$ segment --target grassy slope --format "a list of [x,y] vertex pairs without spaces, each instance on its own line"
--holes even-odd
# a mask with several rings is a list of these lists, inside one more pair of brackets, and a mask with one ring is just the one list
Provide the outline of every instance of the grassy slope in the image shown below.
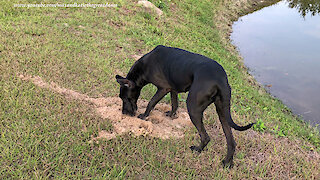
[[[179,0],[165,1],[161,5],[158,0],[154,3],[162,6],[165,13],[164,17],[158,18],[152,13],[130,1],[123,0],[118,3],[118,8],[14,8],[11,1],[1,3],[0,20],[0,108],[0,166],[0,178],[48,178],[75,177],[80,178],[97,177],[122,178],[127,176],[137,178],[141,177],[148,178],[192,178],[197,176],[229,179],[230,178],[277,177],[284,178],[289,177],[312,178],[319,177],[319,155],[312,150],[319,148],[319,135],[290,114],[289,110],[277,100],[272,98],[250,78],[235,51],[225,39],[224,27],[241,12],[231,1],[223,0],[197,2],[190,0]],[[178,47],[205,55],[218,61],[226,69],[233,91],[232,107],[234,119],[239,125],[258,120],[257,132],[250,130],[243,133],[234,132],[238,144],[235,160],[236,166],[231,170],[221,168],[220,162],[226,154],[226,148],[223,134],[214,111],[214,105],[208,108],[206,118],[206,126],[212,139],[207,151],[199,155],[191,153],[188,147],[199,140],[194,128],[187,132],[185,139],[175,140],[164,140],[147,137],[133,137],[129,134],[107,142],[98,144],[89,144],[88,141],[101,129],[112,131],[112,126],[108,121],[98,117],[89,105],[82,102],[69,100],[55,93],[38,87],[29,82],[21,81],[16,74],[21,73],[40,76],[46,80],[55,82],[62,86],[87,94],[93,97],[117,95],[118,87],[114,79],[115,74],[125,75],[134,61],[129,55],[146,53],[158,44]],[[156,89],[149,85],[142,93],[142,98],[150,98]],[[244,10],[247,3],[240,5]]]

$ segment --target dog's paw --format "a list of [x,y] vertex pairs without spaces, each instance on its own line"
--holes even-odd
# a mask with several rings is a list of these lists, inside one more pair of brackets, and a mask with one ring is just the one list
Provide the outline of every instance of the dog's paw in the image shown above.
[[222,164],[224,168],[230,168],[230,170],[233,166],[233,161],[232,160],[228,162],[225,161],[227,160],[222,160]]
[[139,118],[143,120],[147,119],[146,118],[145,114],[142,114],[138,115],[138,119]]
[[165,115],[172,118],[173,119],[179,118],[177,117],[175,112],[173,113],[172,111],[168,111],[164,113],[166,114]]
[[201,153],[202,151],[199,147],[195,146],[191,146],[190,149],[193,151],[197,151],[195,152]]

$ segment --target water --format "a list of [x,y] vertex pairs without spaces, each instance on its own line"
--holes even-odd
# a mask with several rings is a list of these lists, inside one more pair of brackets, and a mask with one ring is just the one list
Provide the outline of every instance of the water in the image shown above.
[[238,47],[240,53],[244,59],[245,65],[250,69],[250,73],[262,84],[266,86],[270,93],[284,102],[296,114],[300,115],[307,121],[314,125],[320,125],[320,17],[319,13],[320,9],[320,1],[315,4],[310,4],[310,0],[308,2],[301,0],[287,0],[240,18],[233,26],[233,32],[231,36],[234,45]]

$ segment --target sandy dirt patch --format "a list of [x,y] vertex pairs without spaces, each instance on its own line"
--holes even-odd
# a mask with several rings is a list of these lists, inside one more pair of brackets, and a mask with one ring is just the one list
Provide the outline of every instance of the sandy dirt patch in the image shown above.
[[[181,108],[178,109],[177,114],[177,118],[175,119],[165,116],[165,112],[171,110],[171,106],[167,104],[161,103],[157,104],[155,108],[146,119],[147,120],[142,120],[136,117],[126,116],[128,115],[123,115],[121,111],[122,107],[122,103],[121,99],[117,97],[97,98],[93,98],[75,91],[61,87],[53,82],[48,83],[44,81],[41,77],[37,76],[31,77],[33,76],[23,75],[19,74],[18,77],[23,80],[30,81],[34,84],[42,88],[48,89],[60,94],[68,98],[84,101],[94,105],[96,113],[101,117],[110,121],[114,128],[113,133],[109,133],[103,130],[99,132],[97,137],[93,137],[91,141],[96,141],[102,138],[107,139],[111,139],[117,136],[125,133],[130,132],[137,136],[145,135],[149,135],[155,137],[164,139],[173,138],[180,138],[184,137],[184,132],[187,127],[192,127],[192,123],[186,110]],[[149,101],[142,100],[138,100],[138,108],[137,115],[144,112]]]

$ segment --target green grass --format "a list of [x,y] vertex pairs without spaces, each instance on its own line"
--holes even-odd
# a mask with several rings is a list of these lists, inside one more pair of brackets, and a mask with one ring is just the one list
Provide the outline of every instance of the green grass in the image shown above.
[[[164,11],[164,16],[158,17],[151,11],[146,10],[131,1],[121,0],[116,8],[13,8],[14,3],[34,3],[38,1],[4,1],[0,3],[0,167],[0,178],[27,179],[53,178],[58,179],[75,178],[84,179],[88,178],[107,179],[163,179],[167,178],[188,179],[240,179],[269,178],[284,179],[291,177],[310,179],[319,177],[319,161],[320,137],[318,132],[291,114],[290,110],[279,101],[273,98],[254,82],[248,74],[236,52],[226,41],[222,26],[225,22],[217,17],[223,16],[229,21],[245,10],[238,7],[232,7],[232,1],[223,0],[209,1],[176,0],[152,1]],[[205,116],[206,126],[212,139],[207,151],[199,155],[192,153],[188,147],[198,142],[199,138],[194,128],[186,132],[186,138],[165,140],[149,137],[135,137],[128,134],[97,144],[87,143],[102,129],[111,132],[113,128],[111,123],[95,114],[92,106],[80,101],[67,99],[63,96],[18,78],[18,74],[24,74],[38,76],[49,82],[54,82],[64,87],[95,97],[118,95],[118,85],[113,77],[117,74],[125,75],[135,60],[130,55],[146,53],[159,44],[178,47],[207,56],[216,60],[226,69],[232,89],[232,109],[235,123],[244,124],[251,122],[258,122],[253,131],[241,132],[234,132],[238,146],[235,156],[235,167],[231,170],[220,167],[226,152],[225,140],[214,110],[214,106],[209,107]],[[150,99],[156,89],[150,85],[143,89],[141,98]],[[181,107],[184,107],[185,95],[180,95]],[[165,98],[164,102],[169,102],[169,98]],[[80,3],[88,1],[76,1]],[[93,1],[89,3],[100,3]]]

